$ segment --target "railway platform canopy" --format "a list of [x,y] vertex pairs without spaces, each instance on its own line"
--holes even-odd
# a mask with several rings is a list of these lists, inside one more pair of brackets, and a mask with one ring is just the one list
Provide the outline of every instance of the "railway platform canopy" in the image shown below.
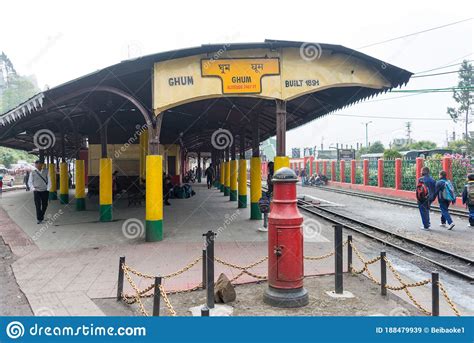
[[[163,239],[163,174],[170,175],[175,184],[183,181],[189,155],[197,156],[198,167],[202,170],[203,155],[211,161],[217,177],[217,186],[236,203],[236,207],[247,207],[247,180],[245,151],[252,149],[250,165],[250,219],[260,219],[257,203],[261,193],[259,142],[276,135],[277,143],[275,169],[290,165],[285,149],[285,135],[287,130],[295,128],[337,110],[407,83],[413,73],[357,51],[338,45],[271,40],[260,43],[215,44],[159,53],[124,61],[70,81],[42,92],[0,116],[0,145],[35,152],[47,163],[53,181],[59,169],[59,201],[69,203],[68,168],[75,161],[76,190],[74,195],[78,210],[84,210],[85,188],[90,193],[99,192],[99,217],[101,221],[113,221],[112,173],[117,170],[127,189],[135,184],[146,190],[146,240],[154,241]],[[55,200],[57,186],[54,180],[50,197]]]

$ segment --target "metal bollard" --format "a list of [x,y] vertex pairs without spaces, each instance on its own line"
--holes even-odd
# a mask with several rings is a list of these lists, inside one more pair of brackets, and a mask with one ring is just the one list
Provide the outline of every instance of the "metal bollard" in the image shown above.
[[342,241],[343,237],[343,229],[342,225],[334,225],[335,233],[335,294],[343,294],[343,245]]
[[154,290],[153,309],[153,316],[159,316],[160,314],[160,299],[161,295],[160,290],[160,286],[162,282],[162,277],[155,277]]
[[207,279],[206,281],[207,275],[207,258],[206,249],[202,249],[202,288],[205,289],[206,289],[206,285]]
[[214,308],[214,242],[215,234],[210,230],[205,234],[202,235],[206,237],[206,264],[207,278],[206,282],[207,296],[207,307],[210,309]]
[[210,313],[210,311],[208,307],[207,306],[203,306],[205,307],[201,308],[201,316],[204,317],[209,317]]
[[348,235],[347,239],[348,239],[347,257],[347,268],[349,273],[353,272],[352,271],[352,244],[351,246],[352,240],[352,235]]
[[125,265],[125,257],[120,257],[119,260],[119,269],[118,276],[117,295],[117,301],[120,301],[122,298],[123,289],[124,277],[124,272],[122,266],[124,263]]
[[386,296],[387,294],[387,287],[386,289],[387,279],[386,260],[385,261],[386,253],[387,252],[382,252],[380,253],[381,261],[380,259],[381,271],[381,295]]
[[434,272],[432,274],[432,316],[439,316],[439,274]]

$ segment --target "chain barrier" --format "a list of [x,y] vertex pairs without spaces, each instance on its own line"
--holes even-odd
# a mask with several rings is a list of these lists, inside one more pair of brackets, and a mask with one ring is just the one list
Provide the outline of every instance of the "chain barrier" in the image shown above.
[[[128,294],[122,293],[122,300],[129,305],[137,303],[140,311],[145,316],[150,316],[146,310],[141,299],[155,296],[154,292],[148,293],[154,290],[154,283],[141,290],[137,286],[130,274],[147,279],[154,279],[155,276],[137,271],[126,264],[122,264],[124,275],[132,288],[136,294]],[[422,306],[414,297],[409,288],[424,286],[432,282],[432,279],[409,283],[404,282],[401,276],[387,257],[383,257],[386,264],[394,276],[400,284],[400,286],[385,285],[385,288],[394,291],[404,291],[413,304],[422,312],[427,315],[431,315],[431,312]],[[345,240],[343,246],[349,244],[354,251],[357,257],[364,266],[360,269],[351,269],[351,274],[362,274],[366,272],[368,278],[377,285],[381,285],[381,282],[376,279],[369,269],[369,266],[381,260],[382,256],[378,256],[369,260],[365,260],[362,254],[352,241]],[[268,257],[264,257],[246,266],[235,264],[215,257],[215,261],[225,266],[240,270],[240,273],[231,279],[230,282],[234,282],[245,274],[250,276],[259,280],[267,280],[267,276],[255,274],[248,270],[268,260]],[[166,291],[163,285],[159,285],[160,294],[164,301],[169,313],[173,316],[177,315],[169,299],[168,295],[192,292],[202,288],[202,282],[197,285],[187,289]],[[163,279],[169,279],[185,273],[203,259],[201,255],[182,268],[172,273],[162,276]],[[443,284],[438,281],[438,285],[444,298],[456,316],[462,316],[449,296]],[[334,256],[335,250],[324,255],[318,256],[303,256],[307,260],[321,260]]]
[[452,310],[456,315],[457,316],[461,316],[460,312],[459,311],[454,304],[448,294],[447,291],[442,283],[438,281],[438,285],[447,303],[448,303]]
[[[322,260],[330,257],[334,255],[335,255],[335,250],[324,255],[318,256],[304,256],[304,259],[309,260]],[[347,245],[348,244],[348,240],[347,240],[343,242],[343,247]]]

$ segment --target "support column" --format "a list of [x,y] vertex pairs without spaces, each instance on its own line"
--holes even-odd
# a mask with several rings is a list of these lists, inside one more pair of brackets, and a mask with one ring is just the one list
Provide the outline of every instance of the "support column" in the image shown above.
[[257,220],[262,220],[262,215],[258,206],[258,202],[262,196],[262,186],[261,163],[259,146],[260,142],[259,129],[259,115],[256,111],[254,122],[252,124],[252,157],[250,163],[250,219]]
[[220,169],[219,167],[220,173],[220,182],[219,186],[220,192],[224,192],[225,174],[225,161],[223,160],[221,160],[220,165]]
[[85,169],[84,160],[75,160],[75,170],[76,168],[75,174],[76,178],[75,181],[75,185],[76,211],[83,211],[86,209],[85,192]]
[[225,170],[224,177],[225,175],[224,184],[224,196],[229,196],[230,194],[230,164],[229,151],[227,148],[225,152],[226,158],[224,159],[226,159],[224,164]]
[[[452,164],[452,160],[453,161],[451,157],[443,157],[442,162],[442,166],[443,170],[447,173],[447,179],[449,180],[453,180]],[[437,177],[437,175],[434,176]]]
[[418,180],[421,176],[421,172],[424,165],[424,159],[420,157],[417,157],[416,160],[416,166],[415,164],[416,170],[416,180]]
[[237,181],[238,173],[236,155],[236,144],[233,144],[231,148],[232,154],[231,153],[230,170],[230,192],[229,197],[230,201],[237,201]]
[[319,161],[317,160],[315,160],[315,172],[317,175],[320,174]]
[[57,186],[56,167],[54,161],[54,160],[51,156],[50,162],[48,165],[49,178],[50,184],[51,182],[49,193],[49,200],[56,200],[58,199],[57,194]]
[[99,216],[101,222],[107,222],[112,221],[112,203],[113,199],[112,192],[112,158],[100,158],[99,183]]
[[242,130],[240,137],[240,148],[239,152],[240,154],[239,159],[238,182],[238,208],[247,208],[247,165],[245,157],[245,129]]
[[140,157],[140,181],[139,179],[140,184],[142,183],[142,179],[146,181],[146,157],[148,154],[148,146],[149,136],[148,129],[144,129],[141,133],[139,137]]
[[157,116],[153,117],[152,127],[149,127],[149,135],[148,139],[149,151],[150,154],[146,156],[146,164],[145,168],[146,172],[146,205],[145,228],[145,238],[147,242],[161,241],[163,238],[163,156],[159,154],[159,140],[162,120],[164,114],[160,112]]
[[286,155],[286,101],[276,99],[276,150],[277,154],[274,161],[274,172],[276,173],[280,168],[285,167],[289,167],[289,159]]
[[67,163],[63,160],[60,164],[60,190],[59,199],[61,204],[68,204],[69,202],[69,185]]
[[336,161],[331,161],[331,181],[335,181],[337,180],[336,173]]
[[198,170],[197,181],[199,183],[201,183],[201,177],[202,173],[201,166],[201,154],[199,151],[197,154],[197,172]]

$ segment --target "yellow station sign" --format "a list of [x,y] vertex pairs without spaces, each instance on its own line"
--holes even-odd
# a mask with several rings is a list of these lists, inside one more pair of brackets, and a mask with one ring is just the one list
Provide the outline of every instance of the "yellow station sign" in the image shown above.
[[201,73],[203,77],[216,77],[220,79],[222,83],[222,94],[260,94],[262,91],[262,85],[261,81],[264,76],[275,75],[280,75],[280,62],[279,58],[238,58],[234,59],[201,59]]

